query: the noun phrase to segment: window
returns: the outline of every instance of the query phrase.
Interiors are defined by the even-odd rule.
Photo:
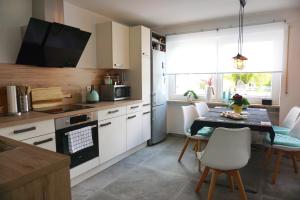
[[[188,90],[192,90],[196,92],[196,94],[201,95],[199,96],[204,96],[206,92],[206,86],[209,80],[211,79],[212,75],[208,74],[179,74],[177,75],[176,76],[176,81],[175,79],[176,85],[176,95],[181,95],[187,91]]]
[[[189,90],[194,90],[201,98],[205,99],[206,89],[210,80],[215,89],[215,100],[220,101],[229,93],[238,93],[247,97],[251,103],[260,103],[262,98],[269,98],[273,99],[274,103],[279,103],[281,75],[285,59],[286,39],[287,25],[284,23],[273,23],[262,25],[244,27],[244,41],[243,54],[249,58],[243,71],[235,70],[232,57],[237,53],[237,44],[238,30],[234,28],[220,30],[186,34],[167,36],[167,71],[169,79],[169,98],[178,98],[183,97],[183,93]]]
[[[225,74],[223,77],[223,92],[230,91],[235,91],[235,92],[247,97],[252,98],[272,98],[272,74],[270,73],[237,73],[233,74]]]

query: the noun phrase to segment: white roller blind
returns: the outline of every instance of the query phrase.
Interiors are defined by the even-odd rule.
[[[241,71],[234,68],[233,58],[237,53],[238,28],[223,29],[216,31],[211,31],[177,35],[167,36],[167,72],[176,74],[181,73],[209,73],[260,72],[279,72],[283,71],[285,59],[285,55],[287,31],[287,24],[282,22],[278,23],[275,23],[251,26],[244,27],[244,36],[243,55],[248,58],[245,69]]]
[[[167,72],[170,73],[215,73],[217,69],[217,57],[216,59],[217,51],[217,42],[216,37],[217,35],[217,31],[207,31],[209,32],[204,32],[185,34],[169,36],[167,38]]]
[[[287,27],[286,23],[271,23],[273,24],[268,24],[252,26],[248,26],[244,28],[244,36],[243,55],[248,58],[244,69],[242,72],[280,72],[283,70],[285,53],[285,35]],[[223,29],[218,32],[218,72],[220,73],[241,72],[233,67],[233,61],[232,57],[237,54],[237,46],[238,28],[233,28],[231,29]]]

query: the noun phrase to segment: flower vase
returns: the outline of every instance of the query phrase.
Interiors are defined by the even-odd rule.
[[[214,94],[214,90],[213,86],[209,86],[208,88],[207,86],[206,93],[206,101],[209,102],[211,101],[212,97]]]
[[[233,105],[233,111],[238,114],[241,114],[243,107],[238,105]]]

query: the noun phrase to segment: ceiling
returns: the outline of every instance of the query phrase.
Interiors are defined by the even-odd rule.
[[[158,27],[206,20],[217,18],[233,16],[238,14],[239,4],[239,0],[87,0],[67,0],[67,1],[79,6],[93,11],[117,21],[127,24],[132,25],[142,24],[151,27]],[[300,7],[300,0],[248,0],[245,9],[245,13],[253,13],[276,10],[298,7]]]

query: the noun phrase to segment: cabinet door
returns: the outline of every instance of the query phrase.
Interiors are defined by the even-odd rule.
[[[99,151],[100,162],[103,163],[125,152],[126,150],[126,116],[121,116],[119,117],[118,117],[106,120],[103,120],[99,122]]]
[[[36,137],[29,139],[21,141],[23,142],[29,144],[52,151],[56,152],[56,146],[55,133],[50,133],[52,134],[48,134]]]
[[[151,70],[150,57],[148,56],[142,56],[142,98],[143,102],[148,103],[150,103],[151,99]]]
[[[124,25],[113,22],[112,25],[112,42],[113,62],[113,68],[115,68],[128,69],[129,67],[129,27],[128,27]]]
[[[150,50],[151,52],[150,44],[150,40],[151,42],[150,38],[151,36],[150,29],[143,26],[141,26],[141,41],[142,55],[150,56]]]
[[[142,112],[138,112],[128,115],[127,116],[127,150],[129,150],[137,146],[142,143],[143,143],[142,136]]]
[[[151,137],[151,112],[150,110],[146,112],[143,112],[142,121],[142,130],[143,142],[144,142],[150,139]]]

